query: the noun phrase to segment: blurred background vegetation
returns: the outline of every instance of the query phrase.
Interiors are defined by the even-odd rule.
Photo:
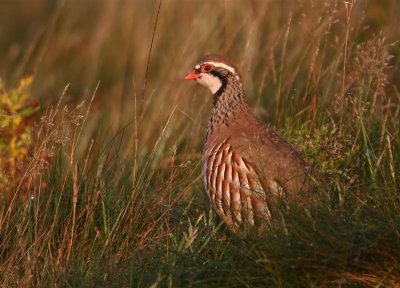
[[[270,286],[289,287],[312,286],[393,286],[400,281],[400,200],[398,195],[400,142],[399,127],[400,40],[400,2],[395,0],[321,1],[307,0],[195,1],[173,0],[156,1],[134,0],[64,0],[15,0],[0,2],[0,177],[0,286],[112,287],[145,286]],[[321,168],[330,186],[327,201],[310,213],[294,210],[290,213],[282,212],[282,217],[265,237],[254,239],[239,239],[223,227],[210,209],[200,179],[199,165],[211,98],[207,90],[182,79],[199,57],[209,52],[226,55],[241,68],[249,102],[258,116],[275,127]]]
[[[227,55],[242,68],[250,100],[261,98],[268,103],[273,102],[278,83],[282,81],[281,94],[300,98],[310,74],[310,62],[314,61],[317,69],[323,69],[341,53],[346,27],[346,13],[344,1],[246,1],[202,1],[200,5],[189,1],[169,0],[162,4],[150,65],[147,98],[152,97],[148,109],[159,117],[144,116],[156,124],[177,104],[190,115],[205,101],[189,84],[181,81],[182,76],[201,55],[212,52]],[[7,85],[14,86],[25,73],[34,73],[33,94],[44,106],[56,102],[65,85],[69,83],[68,95],[70,101],[78,102],[90,95],[99,80],[100,84],[95,101],[98,117],[106,117],[114,129],[132,118],[134,90],[141,96],[149,49],[158,5],[157,1],[29,1],[3,1],[0,13],[0,51],[2,58],[0,65],[0,76]],[[382,33],[390,43],[399,40],[399,2],[392,0],[358,1],[352,12],[349,48]],[[390,52],[397,57],[390,63],[394,65],[392,76],[397,78],[399,47],[393,46]],[[273,114],[274,106],[269,106],[268,112]],[[321,50],[315,57],[316,49]]]

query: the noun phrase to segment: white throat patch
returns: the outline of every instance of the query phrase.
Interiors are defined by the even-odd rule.
[[[207,87],[211,90],[212,94],[214,94],[219,90],[222,85],[222,84],[221,80],[217,77],[210,74],[202,74],[201,77],[196,80],[199,83]]]

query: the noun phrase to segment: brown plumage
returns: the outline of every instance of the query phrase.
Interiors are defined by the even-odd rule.
[[[310,199],[310,192],[318,177],[317,173],[290,144],[278,135],[274,130],[258,120],[251,112],[246,100],[241,77],[235,65],[226,58],[216,55],[209,55],[201,58],[190,73],[186,75],[185,79],[194,80],[209,88],[213,94],[213,106],[209,120],[203,157],[203,167],[202,171],[207,193],[216,211],[229,226],[237,231],[246,226],[261,225],[265,224],[273,212],[276,199],[282,199],[286,202],[307,203]]]

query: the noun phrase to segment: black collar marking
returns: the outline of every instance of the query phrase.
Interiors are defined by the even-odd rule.
[[[218,77],[222,84],[220,88],[214,93],[215,98],[218,98],[223,92],[224,91],[227,84],[227,78],[223,76],[223,75],[218,72],[214,70],[210,72],[210,74],[216,77]]]

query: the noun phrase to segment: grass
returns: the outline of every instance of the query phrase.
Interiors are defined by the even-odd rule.
[[[3,81],[1,95],[18,90],[20,78],[33,71],[32,89],[23,91],[23,98],[38,99],[41,104],[40,115],[27,123],[30,142],[23,145],[29,152],[18,158],[18,168],[11,177],[2,164],[17,160],[9,156],[8,140],[19,135],[17,130],[0,127],[2,171],[7,179],[0,196],[0,287],[329,287],[396,287],[400,281],[400,216],[399,171],[400,139],[399,48],[397,44],[400,6],[396,1],[248,1],[162,1],[69,1],[15,1],[0,4],[0,23],[7,28],[0,31],[0,76]],[[200,174],[201,153],[211,98],[203,88],[181,79],[200,55],[211,52],[225,54],[241,67],[249,102],[258,116],[272,125],[319,167],[328,184],[329,190],[320,202],[307,210],[296,206],[280,211],[265,234],[240,237],[229,231],[214,213],[205,194]],[[2,106],[1,119],[17,119],[18,111],[11,113]]]

